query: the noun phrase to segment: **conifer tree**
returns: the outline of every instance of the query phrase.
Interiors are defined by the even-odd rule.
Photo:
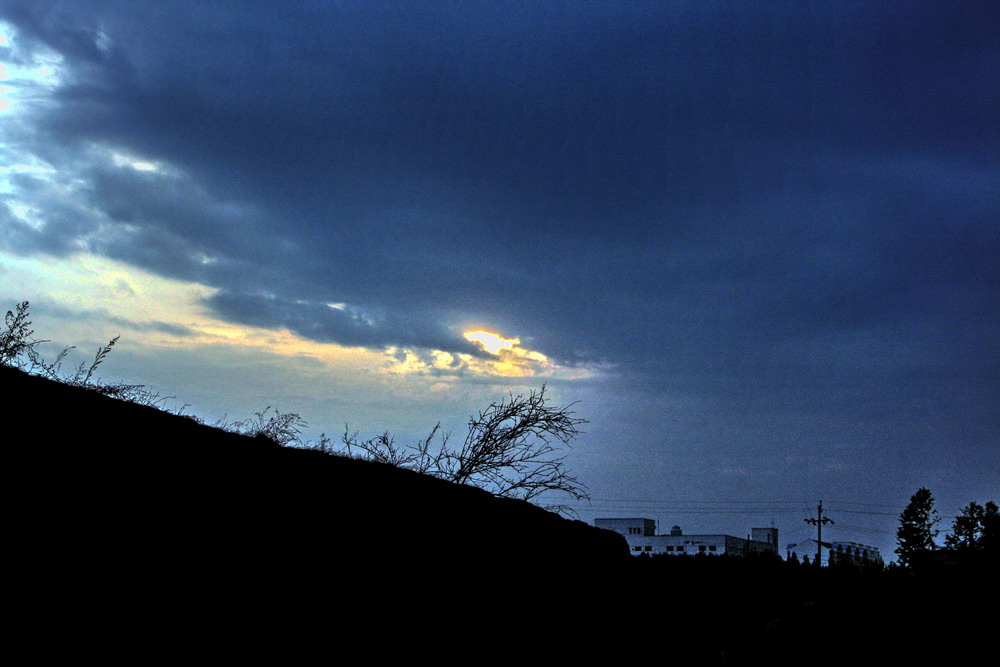
[[[981,551],[994,556],[1000,556],[1000,506],[994,501],[988,501],[985,505],[982,520],[982,532],[979,545]]]
[[[911,498],[909,503],[899,517],[899,526],[897,530],[897,547],[895,551],[901,564],[906,567],[911,567],[936,548],[934,540],[939,531],[934,528],[939,519],[938,514],[934,507],[934,500],[930,490],[921,487]]]
[[[951,534],[945,537],[945,545],[950,548],[957,549],[963,549],[976,548],[981,537],[984,509],[979,503],[972,501],[962,509],[962,513],[955,518]]]
[[[955,519],[952,529],[952,534],[945,537],[945,545],[949,548],[961,550],[981,550],[997,538],[990,533],[995,532],[998,521],[998,506],[994,501],[990,501],[984,506],[972,500]]]

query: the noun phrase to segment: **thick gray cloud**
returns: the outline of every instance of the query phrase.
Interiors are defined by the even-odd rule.
[[[484,356],[482,349],[465,341],[459,342],[455,332],[433,327],[417,318],[407,318],[406,314],[367,311],[354,307],[299,301],[289,303],[270,294],[237,293],[222,291],[207,300],[208,304],[224,318],[247,324],[268,327],[281,325],[306,338],[322,342],[334,342],[349,346],[382,348],[392,346],[416,347],[463,352],[477,356]]]
[[[106,251],[169,274],[207,280],[234,293],[264,288],[244,272],[214,274],[191,261],[197,252],[256,267],[278,299],[346,302],[422,315],[426,324],[468,315],[537,333],[555,354],[571,358],[575,348],[617,359],[655,343],[647,332],[673,328],[687,338],[686,320],[703,333],[748,325],[765,341],[817,327],[849,327],[911,315],[941,281],[989,282],[996,259],[997,232],[988,215],[998,174],[984,141],[996,95],[983,64],[994,50],[982,25],[994,12],[917,6],[902,17],[870,2],[823,8],[694,6],[675,7],[531,4],[506,7],[359,5],[331,10],[293,4],[277,13],[251,3],[159,7],[150,3],[7,3],[5,14],[26,37],[61,52],[74,78],[33,130],[46,141],[102,141],[182,166],[186,175],[172,183],[139,171],[90,169],[92,203],[116,222],[140,228]],[[55,251],[62,236],[81,233],[73,224],[52,222],[41,249]],[[946,186],[970,177],[979,179],[978,191],[957,193]],[[649,325],[621,336],[619,317]],[[898,173],[910,162],[926,165],[923,173]]]
[[[58,2],[0,2],[0,15],[18,29],[19,40],[6,56],[27,62],[43,45],[62,54],[68,78],[26,126],[8,131],[19,147],[73,172],[77,199],[61,198],[42,177],[21,176],[16,191],[44,211],[44,228],[25,226],[8,207],[0,243],[17,252],[65,253],[79,244],[165,275],[200,281],[222,290],[207,304],[225,319],[268,326],[285,326],[312,339],[375,347],[394,345],[470,351],[459,331],[467,323],[491,326],[564,363],[610,362],[618,370],[607,382],[656,395],[682,391],[718,405],[733,423],[790,409],[833,428],[850,417],[910,415],[908,406],[938,400],[935,425],[985,447],[997,441],[973,424],[1000,426],[986,407],[1000,397],[1000,247],[997,113],[1000,103],[997,3],[895,3],[563,2],[432,3]],[[88,159],[95,144],[161,161],[177,171],[153,174]],[[863,429],[856,435],[868,444],[885,435]]]

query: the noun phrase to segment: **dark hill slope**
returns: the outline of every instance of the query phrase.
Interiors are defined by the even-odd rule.
[[[296,587],[329,585],[397,590],[428,585],[441,578],[543,575],[550,581],[565,581],[589,570],[618,564],[629,557],[624,540],[618,535],[565,519],[521,501],[513,501],[401,469],[304,450],[282,448],[266,438],[240,436],[181,417],[0,367],[0,389],[6,403],[7,425],[3,432],[6,479],[14,501],[14,537],[32,569],[47,564],[62,575],[74,571],[118,587],[125,579],[149,587],[239,585]]]
[[[0,394],[5,402],[2,475],[7,502],[4,525],[6,632],[16,647],[38,656],[145,664],[152,658],[228,663],[237,660],[283,664],[329,660],[456,662],[585,663],[611,656],[642,660],[696,661],[700,665],[761,664],[789,658],[836,665],[856,655],[887,664],[941,664],[912,630],[929,626],[940,637],[988,637],[996,615],[976,610],[996,587],[977,576],[926,578],[798,567],[778,561],[631,558],[622,537],[562,518],[534,507],[394,468],[307,451],[281,448],[266,439],[239,436],[150,408],[133,405],[0,367]],[[817,656],[815,627],[848,643],[828,641]],[[938,642],[951,653],[955,642]]]

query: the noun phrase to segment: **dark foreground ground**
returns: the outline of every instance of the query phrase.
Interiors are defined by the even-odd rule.
[[[939,657],[959,659],[995,641],[998,605],[995,568],[982,564],[924,574],[817,570],[769,560],[713,559],[632,559],[622,537],[530,506],[399,469],[309,451],[281,448],[269,440],[235,435],[150,408],[125,403],[0,367],[0,395],[4,396],[6,424],[2,436],[8,504],[6,602],[14,620],[8,634],[39,658],[87,658],[113,662],[156,660],[274,662],[424,660],[453,663],[677,662],[704,664],[774,664],[795,659],[810,664],[940,664]]]

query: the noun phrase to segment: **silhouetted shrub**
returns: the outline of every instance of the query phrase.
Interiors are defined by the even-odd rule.
[[[497,496],[534,501],[544,494],[554,492],[566,494],[577,500],[590,499],[586,487],[566,469],[561,447],[566,446],[580,433],[578,426],[587,421],[573,416],[572,404],[560,407],[547,404],[544,385],[538,392],[531,390],[527,396],[508,394],[508,398],[495,402],[476,416],[470,416],[467,434],[461,448],[449,447],[447,434],[440,436],[440,424],[436,425],[427,437],[414,445],[398,445],[387,432],[365,441],[346,430],[341,439],[344,452],[351,456],[357,450],[362,458],[412,470],[456,483],[484,489]],[[572,509],[563,504],[545,504],[546,509],[572,514]],[[337,451],[325,436],[316,447],[325,451]],[[440,438],[440,445],[433,445],[435,438]]]

